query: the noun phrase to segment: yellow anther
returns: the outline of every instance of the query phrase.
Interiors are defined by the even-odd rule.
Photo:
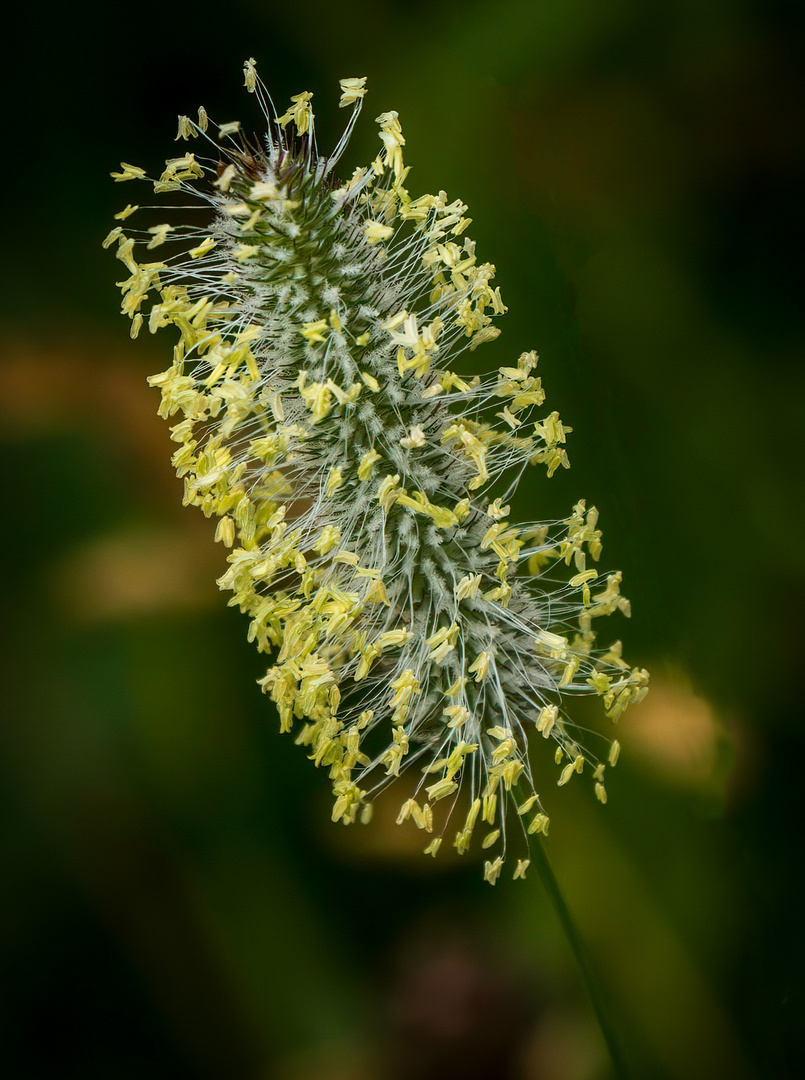
[[[313,94],[309,92],[303,92],[291,97],[291,107],[276,121],[284,128],[292,119],[299,134],[303,135],[313,126],[313,112],[310,104]]]
[[[386,476],[379,486],[376,497],[379,503],[384,510],[388,512],[393,504],[397,501],[402,493],[402,489],[399,488],[400,480],[399,473],[392,476]]]
[[[256,63],[255,58],[249,58],[244,64],[244,84],[249,93],[255,92],[257,82]]]
[[[511,596],[512,592],[511,586],[507,581],[499,586],[487,591],[482,594],[484,599],[490,601],[498,601],[502,607],[506,607]]]
[[[405,144],[398,118],[398,113],[394,111],[389,111],[376,118],[376,122],[380,125],[381,137],[385,150],[384,164],[391,167],[398,179],[403,171],[403,164],[401,148]]]
[[[375,463],[381,459],[381,455],[376,450],[372,449],[363,455],[360,461],[358,469],[358,479],[362,481],[369,480],[373,471]]]
[[[187,140],[190,138],[196,138],[198,135],[195,124],[186,116],[180,115],[178,118],[178,127],[177,134],[174,141],[178,141],[180,139]]]
[[[421,428],[417,426],[410,427],[408,436],[404,437],[400,440],[400,445],[407,449],[417,448],[425,445],[426,441],[424,433]]]
[[[167,223],[162,225],[150,227],[148,231],[153,236],[146,246],[147,249],[153,249],[163,244],[166,240],[170,232],[175,228]]]
[[[325,490],[327,496],[333,495],[338,488],[343,484],[343,476],[342,469],[337,466],[330,469]]]
[[[597,578],[598,572],[593,569],[587,569],[573,576],[570,580],[569,584],[573,587],[583,586],[583,601],[586,605],[590,603],[590,594],[589,583]]]
[[[604,672],[598,671],[585,681],[593,688],[598,695],[603,695],[609,692],[611,684],[611,677]]]
[[[444,696],[449,697],[457,697],[463,692],[467,681],[466,677],[461,676],[449,687],[443,692]]]
[[[401,705],[407,705],[411,700],[413,696],[420,694],[420,686],[413,669],[406,669],[399,677],[390,684],[391,689],[395,691],[389,703],[392,708],[396,708]]]
[[[354,567],[358,567],[358,557],[355,553],[345,550],[341,550],[333,557],[333,561]]]
[[[486,326],[475,334],[469,347],[470,351],[474,351],[477,347],[484,343],[494,340],[499,336],[501,332],[500,328],[492,326]]]
[[[448,778],[444,778],[434,784],[427,787],[426,790],[428,794],[429,800],[435,802],[452,794],[458,790],[458,784],[454,781]]]
[[[454,648],[459,632],[458,624],[454,622],[448,627],[444,627],[425,640],[425,644],[431,649],[429,659],[440,664]]]
[[[557,783],[560,786],[564,786],[570,779],[573,774],[577,771],[574,762],[571,762],[564,767]]]
[[[474,675],[476,682],[481,682],[488,676],[492,654],[488,651],[482,651],[471,666],[467,669],[469,673]]]
[[[498,856],[493,862],[487,861],[484,865],[484,879],[493,886],[496,882],[501,872],[503,864],[503,856]]]
[[[362,388],[361,383],[353,383],[346,392],[333,381],[329,377],[325,385],[336,400],[339,405],[343,405],[356,402]]]
[[[482,574],[468,574],[461,579],[455,587],[455,599],[460,602],[465,599],[475,599],[478,595]]]
[[[394,233],[394,227],[377,222],[371,222],[364,226],[364,238],[368,243],[373,244],[385,241],[391,238]]]
[[[204,256],[216,246],[216,241],[211,237],[207,237],[201,244],[190,250],[189,255],[194,259],[200,258]]]
[[[430,517],[438,528],[451,528],[458,524],[458,520],[453,512],[447,508],[432,504],[423,491],[415,491],[412,496],[402,493],[397,496],[397,502],[420,514]]]
[[[300,332],[305,339],[311,344],[325,341],[324,333],[328,327],[328,323],[324,318],[313,322],[304,323]]]
[[[113,172],[109,175],[117,182],[121,182],[129,180],[145,178],[146,172],[141,168],[121,161],[121,172],[117,173]]]
[[[510,506],[501,506],[501,498],[498,498],[488,504],[486,512],[487,516],[497,521],[507,517],[510,512]]]
[[[340,532],[336,526],[325,526],[322,530],[313,546],[314,550],[323,555],[339,545],[340,539]]]
[[[537,833],[547,836],[550,822],[548,816],[541,812],[535,815],[528,827],[527,832],[530,835]]]
[[[116,226],[110,231],[102,242],[102,247],[107,250],[116,241],[122,242],[126,239],[122,229],[120,226]]]
[[[403,309],[383,323],[381,324],[383,329],[389,331],[390,333],[394,331],[400,326],[404,324],[409,317],[407,310]]]
[[[566,653],[568,643],[566,638],[545,630],[539,630],[536,636],[539,642],[546,646],[558,656],[562,656]]]
[[[371,603],[381,603],[386,605],[390,605],[390,601],[382,579],[374,576],[366,594],[366,600]]]
[[[433,816],[432,809],[427,802],[421,808],[416,807],[412,814],[414,822],[418,829],[422,829],[428,832],[432,832],[433,822]]]
[[[558,705],[549,705],[543,707],[540,712],[537,724],[537,730],[547,739],[550,735],[555,725],[558,715]]]
[[[338,80],[342,93],[339,103],[339,107],[344,107],[359,101],[364,97],[367,91],[365,86],[368,77],[357,77]]]
[[[471,714],[467,708],[461,705],[452,705],[443,710],[443,714],[449,718],[448,727],[455,730],[462,728],[470,718]]]
[[[413,636],[410,631],[403,629],[398,629],[391,631],[386,631],[379,636],[376,642],[379,648],[383,649],[393,647],[398,647],[406,643],[411,640]]]

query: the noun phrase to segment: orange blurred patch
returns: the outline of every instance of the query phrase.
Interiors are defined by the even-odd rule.
[[[90,327],[78,328],[64,336],[75,344],[36,341],[9,330],[0,349],[0,427],[6,439],[28,440],[63,431],[78,431],[102,441],[111,448],[120,448],[154,496],[171,509],[175,509],[177,482],[168,460],[175,449],[164,421],[157,414],[159,395],[147,386],[145,373],[140,364],[143,353],[111,346],[105,338]],[[150,348],[150,371],[159,370],[161,362]]]
[[[98,538],[74,550],[55,569],[55,589],[63,610],[70,619],[84,623],[93,623],[163,612],[179,612],[203,609],[221,602],[214,580],[216,575],[222,573],[225,565],[222,554],[212,541],[211,530],[197,529],[191,533],[156,532],[128,533]]]

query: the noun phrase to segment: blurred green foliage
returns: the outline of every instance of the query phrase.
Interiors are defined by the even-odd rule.
[[[501,339],[471,357],[486,368],[536,346],[550,404],[571,424],[571,472],[522,487],[517,511],[525,517],[563,516],[581,495],[602,509],[606,564],[622,567],[636,617],[618,628],[631,660],[652,668],[655,688],[623,733],[624,754],[605,810],[573,790],[550,797],[554,828],[547,849],[596,962],[635,1075],[655,1078],[794,1077],[801,1073],[804,941],[796,875],[802,823],[797,789],[803,748],[799,657],[803,575],[801,489],[802,6],[745,0],[500,0],[360,0],[182,5],[145,1],[136,8],[89,5],[23,13],[9,74],[1,411],[6,505],[5,717],[0,733],[5,871],[0,879],[4,1075],[16,1078],[272,1078],[283,1080],[594,1080],[608,1076],[607,1059],[557,923],[537,880],[488,888],[476,864],[427,860],[382,809],[367,829],[331,826],[325,781],[286,737],[255,684],[264,667],[213,582],[224,564],[207,521],[181,507],[165,428],[143,378],[164,366],[162,341],[128,343],[113,284],[118,270],[99,244],[128,195],[107,178],[122,158],[154,170],[171,151],[176,116],[204,104],[216,119],[260,122],[241,84],[241,61],[253,54],[277,101],[313,89],[321,143],[338,136],[337,78],[368,74],[370,96],[345,169],[375,153],[374,114],[393,107],[401,113],[412,194],[441,188],[468,201],[480,255],[495,262],[508,311]]]

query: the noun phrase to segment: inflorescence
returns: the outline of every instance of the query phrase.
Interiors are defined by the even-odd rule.
[[[120,284],[133,338],[146,321],[151,333],[172,323],[180,333],[170,368],[148,380],[162,392],[160,414],[173,419],[174,466],[185,484],[185,501],[218,518],[216,538],[232,551],[219,585],[250,618],[249,637],[272,661],[261,685],[278,707],[282,731],[292,731],[334,783],[333,821],[369,820],[373,795],[415,762],[422,773],[398,814],[433,836],[424,851],[435,855],[445,835],[464,854],[479,831],[486,881],[496,882],[507,850],[506,803],[514,800],[524,856],[530,834],[548,832],[548,819],[534,787],[526,743],[529,728],[553,744],[560,787],[577,773],[590,772],[598,800],[606,802],[605,769],[617,761],[619,743],[599,735],[601,755],[582,744],[562,705],[568,694],[597,694],[613,722],[647,691],[648,673],[625,665],[619,641],[606,650],[595,647],[594,619],[630,608],[619,592],[620,573],[601,577],[588,563],[602,552],[597,510],[579,501],[566,521],[513,524],[506,504],[526,466],[567,467],[566,428],[556,412],[535,418],[544,398],[535,351],[483,378],[464,379],[449,366],[461,352],[498,337],[494,319],[505,311],[491,263],[478,263],[464,204],[441,192],[412,199],[405,187],[404,139],[396,111],[378,116],[382,149],[374,161],[342,184],[334,176],[366,94],[364,77],[341,80],[341,106],[352,106],[351,120],[332,154],[318,155],[310,93],[297,94],[279,117],[251,59],[245,65],[245,85],[260,103],[268,125],[262,143],[244,138],[237,122],[219,125],[214,138],[206,112],[180,118],[177,139],[207,141],[212,153],[172,158],[153,185],[156,192],[192,194],[211,214],[204,228],[168,223],[131,231],[125,223],[140,207],[127,205],[106,240],[131,275]],[[115,181],[146,179],[145,170],[123,163]],[[529,860],[522,857],[513,876],[523,877]]]

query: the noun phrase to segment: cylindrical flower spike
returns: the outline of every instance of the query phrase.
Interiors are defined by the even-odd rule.
[[[514,524],[505,505],[526,465],[567,466],[566,428],[556,412],[537,420],[544,397],[534,351],[485,378],[464,379],[451,368],[459,354],[499,335],[494,319],[505,311],[490,263],[478,263],[464,204],[441,192],[412,199],[405,187],[402,128],[394,111],[378,116],[382,149],[374,161],[342,185],[332,176],[362,106],[366,79],[343,79],[341,105],[354,107],[345,133],[329,158],[317,155],[310,93],[298,94],[279,118],[251,59],[244,66],[246,88],[258,98],[268,123],[262,145],[252,146],[231,122],[209,135],[207,114],[180,118],[178,139],[200,138],[212,147],[209,158],[190,152],[167,162],[154,190],[192,194],[211,209],[203,228],[158,223],[136,232],[118,224],[106,239],[131,274],[121,287],[135,337],[146,319],[150,332],[173,323],[180,333],[169,368],[149,381],[162,392],[161,415],[174,419],[175,466],[185,483],[185,501],[220,519],[215,537],[232,550],[219,585],[250,618],[249,637],[273,662],[260,684],[278,706],[282,731],[292,731],[333,780],[335,821],[367,820],[372,796],[415,762],[422,776],[398,818],[451,836],[457,851],[492,849],[483,876],[494,884],[507,854],[506,803],[515,801],[523,848],[530,833],[547,833],[548,819],[533,785],[526,742],[529,728],[554,742],[559,785],[586,771],[604,802],[604,759],[614,765],[618,745],[601,735],[602,754],[583,744],[563,707],[568,694],[599,694],[612,720],[645,694],[649,675],[624,664],[619,645],[596,649],[592,620],[618,610],[630,614],[616,573],[601,580],[586,560],[601,555],[597,511],[581,501],[563,522]],[[115,181],[143,180],[143,169],[123,163]],[[138,261],[134,252],[159,248],[160,261]],[[518,857],[514,877],[523,877],[529,860]],[[130,205],[116,217],[123,222],[140,209]],[[424,851],[436,854],[439,836]]]

